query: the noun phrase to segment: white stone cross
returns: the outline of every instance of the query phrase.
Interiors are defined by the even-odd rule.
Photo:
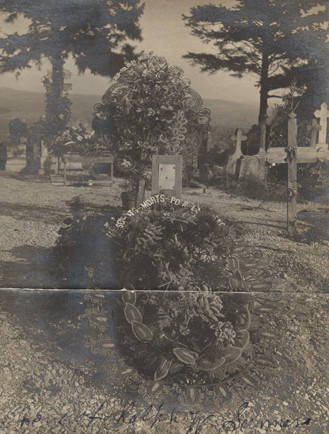
[[[242,134],[242,130],[240,129],[239,128],[236,132],[236,135],[230,138],[236,142],[235,153],[234,151],[234,156],[236,156],[239,158],[242,154],[241,148],[242,142],[243,141],[247,139],[247,137]]]
[[[316,111],[315,110],[314,116],[319,119],[320,126],[319,139],[319,145],[323,145],[326,144],[327,138],[327,124],[329,116],[329,113],[327,104],[325,102],[321,104],[321,109]]]
[[[228,161],[226,167],[226,173],[227,177],[229,175],[234,176],[236,173],[236,168],[237,162],[242,155],[241,147],[242,141],[247,139],[247,137],[243,135],[241,129],[236,130],[236,135],[235,135],[230,138],[236,142],[234,153],[229,156]],[[227,179],[227,184],[228,182],[228,177]]]

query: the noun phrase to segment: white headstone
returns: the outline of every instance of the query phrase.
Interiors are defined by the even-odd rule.
[[[236,172],[236,166],[237,162],[242,155],[241,146],[243,141],[247,139],[247,137],[243,135],[241,129],[238,129],[235,136],[233,136],[230,138],[236,142],[235,150],[233,154],[229,157],[226,167],[226,172],[229,176],[230,175],[234,176]]]
[[[176,198],[180,198],[182,193],[182,172],[183,160],[181,155],[153,155],[152,160],[152,194],[157,194],[163,192],[166,194],[175,196]]]
[[[319,145],[323,145],[326,144],[327,132],[327,124],[329,116],[329,113],[328,108],[326,103],[325,102],[321,104],[321,106],[320,110],[315,111],[314,116],[319,119],[320,126],[319,139]]]
[[[236,142],[236,146],[234,154],[238,154],[240,156],[242,153],[241,149],[242,141],[246,140],[247,138],[248,137],[244,136],[241,129],[238,129],[235,136],[233,136],[230,138]]]

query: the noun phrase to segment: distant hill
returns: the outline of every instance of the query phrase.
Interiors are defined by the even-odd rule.
[[[0,88],[0,136],[3,137],[8,134],[8,124],[11,119],[18,118],[25,121],[29,124],[36,121],[44,114],[45,106],[45,96],[41,93],[24,91],[7,88]],[[101,95],[71,95],[72,105],[72,122],[82,121],[84,123],[91,124],[92,116],[93,106],[101,100]]]
[[[24,91],[8,88],[0,88],[0,138],[6,137],[8,133],[8,124],[11,119],[18,118],[29,123],[37,121],[44,112],[45,103],[45,99],[43,94],[35,92]],[[247,128],[257,121],[257,106],[249,104],[232,102],[216,99],[205,99],[204,103],[212,112],[212,126],[220,125],[229,128]],[[97,103],[101,101],[101,95],[88,95],[74,94],[70,96],[72,101],[72,123],[79,121],[90,124],[92,119],[93,106]]]
[[[247,129],[253,124],[257,123],[258,111],[258,106],[255,104],[240,103],[229,101],[222,100],[218,99],[204,99],[204,105],[211,110],[211,122],[213,126],[219,125],[228,128],[236,128]]]

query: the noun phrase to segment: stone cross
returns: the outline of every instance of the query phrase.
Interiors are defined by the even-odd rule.
[[[321,109],[316,111],[315,110],[314,116],[319,119],[320,126],[319,139],[319,144],[322,145],[326,144],[327,134],[327,122],[329,117],[329,113],[327,104],[325,102],[321,104]]]
[[[226,179],[227,185],[229,184],[229,180],[228,176],[235,176],[236,172],[236,168],[237,162],[242,155],[241,146],[243,141],[247,139],[247,137],[243,135],[241,129],[236,130],[236,135],[231,137],[231,139],[235,141],[236,143],[235,149],[233,154],[229,156],[228,161],[226,167]]]
[[[239,158],[242,154],[241,148],[242,142],[243,141],[247,139],[247,137],[242,134],[242,130],[240,129],[239,128],[236,132],[236,135],[230,138],[236,142],[236,146],[234,154],[238,154],[238,156]]]

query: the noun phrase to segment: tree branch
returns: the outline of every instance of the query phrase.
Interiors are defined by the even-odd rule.
[[[277,98],[282,99],[283,97],[284,96],[276,95],[268,95],[268,98]]]

